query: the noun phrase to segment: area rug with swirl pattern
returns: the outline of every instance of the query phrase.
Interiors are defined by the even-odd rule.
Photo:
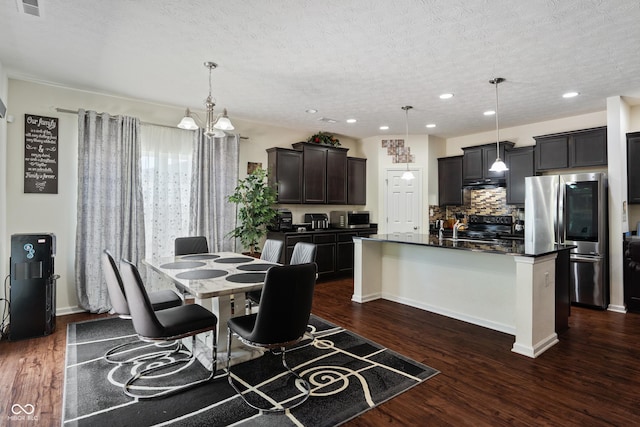
[[[136,336],[130,321],[113,317],[68,325],[62,426],[145,426],[154,425],[199,426],[251,425],[266,426],[334,426],[339,425],[423,382],[437,374],[437,370],[398,354],[358,335],[312,315],[309,325],[316,338],[313,344],[305,343],[287,353],[287,364],[311,384],[311,395],[306,402],[290,411],[276,414],[262,413],[250,407],[239,397],[228,383],[224,369],[220,366],[213,380],[203,385],[161,399],[139,400],[126,396],[122,388],[124,382],[139,370],[171,361],[178,356],[174,355],[148,361],[129,364],[114,364],[106,362],[103,356],[106,351],[122,343],[134,341]],[[267,353],[261,357],[236,365],[231,370],[236,383],[243,387],[246,397],[290,398],[292,390],[296,390],[292,380],[285,380],[279,356]],[[181,365],[178,371],[157,379],[156,385],[166,380],[165,388],[175,386],[174,381],[187,381],[194,376],[200,378],[207,372],[200,362],[196,361],[189,365]]]

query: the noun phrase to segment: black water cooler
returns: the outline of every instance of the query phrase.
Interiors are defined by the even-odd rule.
[[[10,281],[10,328],[9,335],[10,341],[43,336],[51,334],[55,328],[55,317],[56,279],[60,276],[54,275],[54,262],[56,239],[54,234],[44,233],[40,234],[15,234],[11,236]]]

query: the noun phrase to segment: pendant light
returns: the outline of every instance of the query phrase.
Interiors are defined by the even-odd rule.
[[[499,134],[498,104],[498,85],[506,80],[504,78],[496,77],[488,82],[495,85],[496,106],[495,111],[496,133],[497,158],[488,171],[495,172],[503,172],[508,170],[507,166],[500,157],[500,152],[499,143],[500,139]]]
[[[408,181],[413,180],[415,177],[411,171],[409,169],[409,157],[407,153],[406,155],[407,157],[406,170],[401,177],[401,179]],[[400,107],[405,111],[406,137],[405,138],[405,144],[409,143],[408,142],[409,131],[408,122],[408,111],[414,107],[410,106],[404,106]]]
[[[224,108],[223,113],[216,116],[214,112],[215,103],[213,100],[211,92],[211,73],[213,69],[217,68],[217,64],[211,61],[208,61],[203,64],[209,71],[209,92],[205,101],[206,117],[204,128],[204,133],[207,138],[218,137],[224,137],[225,135],[224,131],[234,130],[235,129],[228,117],[227,110]],[[195,116],[200,122],[200,118],[194,113],[193,113],[187,108],[185,115],[177,126],[182,129],[194,130],[198,128],[198,125],[192,116]]]

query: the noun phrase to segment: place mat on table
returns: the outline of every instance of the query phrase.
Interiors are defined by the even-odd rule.
[[[230,275],[225,278],[228,281],[236,283],[259,283],[264,282],[265,278],[265,273],[257,273],[241,273]]]
[[[200,269],[198,270],[194,270],[190,271],[182,272],[176,275],[176,278],[193,280],[194,279],[208,279],[220,277],[229,273],[223,270],[209,269]]]
[[[191,261],[177,261],[179,262],[174,262],[163,264],[159,267],[161,268],[168,269],[184,269],[201,267],[206,265],[207,264],[203,262]]]
[[[228,257],[224,258],[219,258],[214,260],[214,262],[219,263],[245,263],[250,262],[254,260],[254,258],[248,257]]]
[[[238,266],[237,268],[238,270],[247,271],[265,271],[278,264],[264,263],[251,263],[253,264],[249,264]]]
[[[213,254],[193,254],[191,255],[187,255],[182,257],[182,259],[199,260],[215,259],[220,257],[219,255]]]

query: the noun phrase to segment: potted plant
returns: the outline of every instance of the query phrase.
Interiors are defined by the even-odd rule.
[[[327,145],[334,146],[339,146],[341,145],[338,139],[334,136],[321,131],[308,138],[307,142]]]
[[[273,222],[276,215],[276,209],[272,207],[276,201],[277,192],[267,184],[267,171],[263,169],[259,168],[255,170],[244,179],[240,180],[233,193],[228,198],[228,202],[235,203],[238,207],[238,217],[239,225],[234,229],[228,233],[228,237],[239,238],[243,247],[249,250],[250,256],[256,256],[259,249],[257,245],[267,232],[266,226]]]

